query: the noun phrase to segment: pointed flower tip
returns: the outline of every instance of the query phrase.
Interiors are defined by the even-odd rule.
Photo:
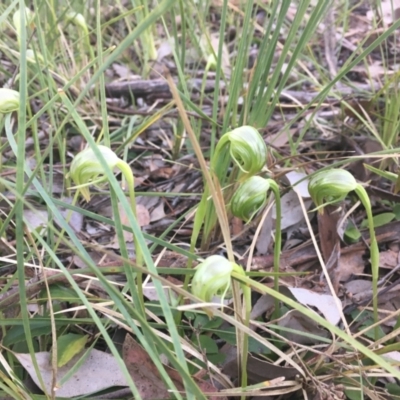
[[[10,113],[19,109],[20,101],[20,96],[19,92],[12,89],[4,88],[0,88],[0,113],[1,113],[5,114]]]
[[[231,275],[232,271],[242,271],[244,273],[241,267],[234,263],[227,260],[224,256],[214,255],[208,258],[197,266],[192,282],[192,293],[201,299],[206,302],[210,302],[215,295],[223,296],[229,291],[231,283]]]

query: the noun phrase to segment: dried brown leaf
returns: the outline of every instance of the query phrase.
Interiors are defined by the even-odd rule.
[[[167,389],[156,367],[145,350],[127,333],[123,346],[123,358],[134,382],[144,400],[163,399],[171,399],[171,394]],[[180,374],[169,366],[165,366],[166,371],[176,386],[178,390],[184,392],[184,388]],[[204,392],[217,392],[218,390],[211,384],[202,380],[194,378],[200,389]],[[223,397],[215,397],[211,396],[209,400],[226,399]]]
[[[340,256],[337,273],[341,282],[345,282],[349,280],[353,276],[357,276],[363,273],[365,266],[365,262],[363,258],[365,251],[362,249],[356,250],[350,253],[344,254]]]

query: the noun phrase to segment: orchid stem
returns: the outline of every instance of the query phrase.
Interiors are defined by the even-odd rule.
[[[369,229],[370,237],[370,254],[371,264],[372,278],[373,300],[373,312],[374,322],[376,325],[374,329],[374,334],[375,340],[379,340],[379,325],[376,324],[379,320],[378,311],[378,289],[379,267],[379,250],[376,238],[373,221],[372,209],[369,197],[365,189],[361,185],[357,185],[355,190],[365,209],[366,209],[368,225]]]

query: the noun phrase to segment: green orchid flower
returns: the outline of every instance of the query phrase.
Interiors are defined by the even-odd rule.
[[[104,170],[94,152],[91,148],[87,148],[75,156],[71,164],[70,174],[77,187],[81,192],[86,201],[90,201],[90,192],[88,186],[92,184],[97,184],[103,182],[106,178],[104,174]],[[99,144],[97,147],[106,161],[108,166],[112,170],[118,168],[123,174],[129,187],[130,192],[134,190],[134,179],[132,171],[128,164],[122,160],[109,148]]]
[[[215,295],[224,297],[227,293],[228,295],[231,285],[231,275],[233,271],[235,271],[240,274],[245,275],[242,267],[232,262],[228,261],[225,257],[217,255],[212,255],[197,266],[192,282],[192,293],[201,299],[206,302],[210,302]]]
[[[237,165],[246,176],[250,176],[259,173],[264,167],[266,163],[267,148],[263,139],[257,130],[250,126],[242,126],[224,134],[219,141],[216,147],[215,154],[212,161],[212,166],[214,170],[218,169],[219,158],[225,148],[229,147],[229,152],[231,157]]]
[[[0,88],[0,113],[3,114],[8,114],[19,109],[20,101],[20,96],[19,92],[12,89],[4,88]]]
[[[270,189],[273,191],[276,202],[276,229],[274,253],[274,289],[279,292],[280,251],[281,253],[281,200],[279,187],[275,181],[271,179],[267,179],[257,176],[252,176],[239,185],[231,200],[231,211],[233,215],[247,222],[251,221],[255,214],[265,206],[267,199],[267,194]],[[279,305],[279,301],[276,299],[275,306],[275,316],[278,317]]]

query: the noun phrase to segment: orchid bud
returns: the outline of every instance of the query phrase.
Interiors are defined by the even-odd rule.
[[[208,37],[205,33],[200,38],[199,44],[204,58],[207,62],[207,68],[205,69],[210,69],[215,70],[217,65],[217,62],[215,54],[217,54],[218,50],[218,46],[217,45],[215,50],[213,47],[213,39]],[[217,43],[218,45],[218,40]]]
[[[26,56],[27,62],[29,62],[35,64],[36,64],[35,52],[31,49],[27,49],[26,52]],[[42,55],[40,53],[36,52],[36,56],[39,63],[40,64],[44,64],[44,59]]]
[[[192,282],[192,293],[199,298],[206,302],[210,302],[215,295],[224,296],[229,290],[231,286],[231,274],[234,270],[241,275],[245,275],[243,269],[238,265],[232,262],[228,261],[224,256],[214,255],[207,258],[207,259],[197,266]]]
[[[18,10],[14,13],[13,18],[13,23],[16,29],[17,33],[18,40],[20,39],[21,33],[20,14],[20,10]],[[25,13],[25,26],[29,26],[33,24],[34,18],[34,13],[28,8],[24,8],[26,9],[23,9]]]
[[[280,251],[281,253],[281,218],[282,214],[281,207],[281,200],[279,186],[273,179],[267,179],[257,176],[252,176],[241,184],[232,197],[231,202],[231,211],[234,216],[238,217],[247,222],[249,222],[260,209],[266,204],[267,194],[270,189],[273,191],[275,197],[276,211],[276,230],[274,252],[274,289],[279,292]],[[279,301],[276,299],[275,309],[278,314]]]
[[[237,165],[245,174],[250,176],[259,173],[266,164],[266,157],[267,149],[264,140],[256,129],[250,126],[242,126],[224,134],[219,141],[216,148],[215,155],[220,154],[222,150],[225,146],[229,146],[229,151],[232,158]],[[213,157],[213,164],[214,169],[219,168],[216,164],[218,157]]]
[[[20,101],[20,96],[19,92],[12,89],[4,88],[0,88],[0,113],[5,114],[6,114],[10,113],[19,109]]]
[[[231,200],[231,210],[233,215],[245,221],[250,221],[253,217],[266,203],[266,197],[270,187],[270,180],[257,176],[252,176],[239,186],[239,187],[234,194]]]
[[[70,11],[65,14],[65,19],[70,22],[74,24],[75,26],[80,27],[85,34],[88,34],[88,28],[86,22],[86,21],[83,15],[74,11]]]
[[[90,200],[90,193],[87,186],[92,183],[96,182],[100,182],[105,179],[104,174],[104,170],[92,148],[87,148],[75,156],[71,164],[70,174],[72,179],[80,190],[84,198],[88,201]],[[100,144],[97,147],[102,154],[106,161],[108,166],[111,170],[117,167],[122,170],[123,173],[129,170],[132,175],[132,173],[129,166],[122,160],[109,148]]]
[[[310,195],[322,215],[324,205],[338,202],[342,200],[347,196],[349,192],[356,190],[360,186],[350,172],[340,169],[333,169],[326,171],[321,171],[312,176],[309,182],[308,188]]]

